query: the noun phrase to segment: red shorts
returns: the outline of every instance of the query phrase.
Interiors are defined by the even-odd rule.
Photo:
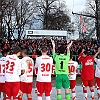
[[[45,96],[50,96],[50,95],[52,88],[52,83],[50,82],[37,82],[36,84],[38,95],[38,96],[42,96],[43,93],[45,93]]]
[[[82,80],[82,84],[84,88],[85,87],[89,86],[90,87],[94,86],[94,79],[90,80]]]
[[[76,80],[70,80],[70,89],[74,89],[76,86]]]
[[[0,92],[4,92],[4,87],[5,83],[0,83]]]
[[[6,97],[7,99],[11,99],[11,97],[12,95],[15,100],[18,96],[18,93],[20,89],[20,82],[5,82],[5,89]]]
[[[31,94],[32,92],[32,81],[31,83],[21,82],[20,85],[20,90],[23,92],[21,93]]]
[[[100,88],[100,78],[96,77],[96,80],[97,88]]]

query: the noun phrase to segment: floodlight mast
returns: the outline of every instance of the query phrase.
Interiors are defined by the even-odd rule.
[[[88,17],[95,18],[96,22],[96,23],[95,27],[96,31],[97,40],[100,40],[100,1],[99,0],[95,0],[96,9],[95,12],[95,16],[83,14],[77,13],[72,12],[73,16],[74,14],[79,15],[80,15]],[[94,29],[90,32],[89,36],[93,34],[92,33]],[[89,37],[88,36],[88,38],[89,38]]]

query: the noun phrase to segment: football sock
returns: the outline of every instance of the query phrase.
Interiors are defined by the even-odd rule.
[[[50,96],[46,96],[46,100],[50,100]]]
[[[66,100],[70,100],[70,93],[67,93],[66,96]]]
[[[62,100],[62,98],[61,94],[57,94],[57,100]]]
[[[28,98],[28,100],[32,100],[32,98]]]
[[[72,93],[72,98],[76,98],[76,92],[74,90]]]
[[[85,100],[87,97],[87,90],[83,90]]]
[[[98,95],[100,95],[100,88],[98,88],[97,91]]]
[[[94,97],[94,89],[91,89],[92,97]]]
[[[37,99],[38,100],[42,100],[42,97],[38,96]]]
[[[18,98],[18,100],[22,100],[22,98]]]

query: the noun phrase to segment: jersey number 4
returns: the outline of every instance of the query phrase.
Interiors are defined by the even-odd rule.
[[[51,67],[50,63],[44,64],[43,62],[41,65],[41,72],[47,71],[48,73],[50,70],[50,65]]]

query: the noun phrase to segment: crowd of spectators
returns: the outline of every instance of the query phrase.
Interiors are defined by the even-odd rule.
[[[14,46],[18,46],[22,48],[26,48],[28,49],[28,53],[33,59],[36,58],[36,55],[41,55],[41,46],[47,46],[48,48],[48,54],[51,55],[52,53],[52,46],[51,39],[47,38],[43,38],[39,39],[26,39],[22,40],[16,39],[11,40],[13,39],[6,40],[8,39],[3,40],[5,39],[0,39],[0,52],[4,51],[2,50],[5,49],[9,49],[12,54],[13,52],[13,50]],[[92,39],[89,40],[83,39],[79,40],[74,40],[73,44],[71,48],[71,51],[73,55],[78,55],[81,51],[83,48],[87,50],[93,55],[95,54],[97,50],[100,45],[100,41]],[[64,40],[65,39],[61,40],[63,39],[59,40],[55,39],[54,42],[55,40],[56,48],[56,52],[60,52],[58,51],[58,47],[61,45],[65,45],[66,48],[67,46],[67,41],[66,39]],[[0,54],[1,56],[1,53]]]

